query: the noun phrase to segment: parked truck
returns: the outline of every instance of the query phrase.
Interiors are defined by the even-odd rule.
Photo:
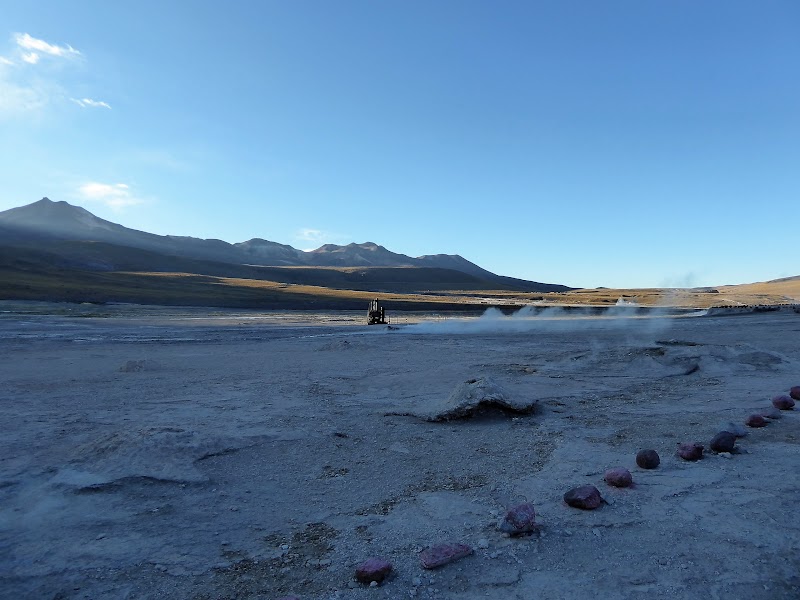
[[[368,313],[368,325],[381,324],[387,324],[385,317],[385,309],[378,298],[376,298],[370,302]]]

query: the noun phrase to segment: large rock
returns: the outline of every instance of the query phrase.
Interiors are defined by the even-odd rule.
[[[592,510],[597,508],[602,504],[602,499],[599,490],[595,487],[591,485],[585,485],[570,490],[564,494],[564,500],[569,506],[586,510]]]
[[[420,552],[420,562],[422,567],[426,569],[433,569],[465,557],[473,553],[473,548],[465,544],[457,543],[442,543],[427,548]]]
[[[699,460],[703,457],[704,445],[696,442],[689,442],[685,443],[678,443],[677,455],[684,460],[691,461],[695,461]]]
[[[636,456],[636,463],[640,468],[647,469],[654,469],[658,467],[660,463],[660,458],[657,452],[652,449],[645,449],[639,451]]]
[[[490,378],[478,378],[468,380],[458,385],[445,401],[437,400],[418,407],[415,411],[407,413],[427,420],[437,422],[470,417],[479,412],[493,408],[516,413],[528,413],[534,410],[537,401],[533,399],[518,399],[510,398],[504,390]]]
[[[361,563],[357,568],[355,573],[355,577],[360,583],[368,584],[375,582],[379,584],[391,573],[393,567],[391,563],[381,558],[373,557]]]
[[[763,427],[767,425],[767,419],[763,415],[759,414],[752,414],[746,419],[745,423],[748,427],[757,428]]]
[[[502,532],[507,533],[512,536],[518,536],[532,533],[536,529],[534,505],[527,503],[523,503],[509,509],[499,526],[499,528]]]
[[[628,470],[622,467],[617,467],[607,470],[604,476],[604,479],[609,485],[622,488],[632,486],[632,475]]]
[[[732,433],[727,431],[722,431],[713,437],[710,443],[710,448],[715,452],[721,453],[723,452],[732,453],[735,449],[736,436]]]
[[[783,410],[792,410],[795,405],[795,400],[791,397],[787,395],[782,395],[772,398],[772,405],[776,408]]]

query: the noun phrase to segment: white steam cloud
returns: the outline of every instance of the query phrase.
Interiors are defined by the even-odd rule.
[[[640,332],[650,334],[661,332],[669,328],[672,316],[702,316],[708,311],[700,310],[675,313],[662,308],[648,309],[629,304],[621,304],[610,307],[556,307],[526,306],[511,315],[506,315],[497,308],[489,308],[478,318],[452,318],[436,321],[427,321],[403,327],[398,331],[409,334],[498,334],[531,333],[544,331],[607,329],[629,329],[633,332]]]

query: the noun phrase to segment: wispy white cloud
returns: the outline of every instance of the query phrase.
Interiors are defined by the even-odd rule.
[[[299,230],[296,235],[296,239],[304,241],[319,242],[323,240],[328,237],[326,233],[320,230],[308,228],[304,228]]]
[[[111,184],[96,182],[88,182],[79,186],[78,191],[79,197],[87,201],[100,203],[106,206],[116,210],[122,209],[126,207],[143,204],[144,200],[134,195],[129,185],[122,183]]]
[[[82,53],[68,45],[64,46],[59,46],[33,37],[27,33],[15,34],[15,40],[17,45],[20,49],[27,50],[23,55],[23,60],[31,64],[35,64],[39,61],[41,54],[57,57],[63,57],[76,56]]]
[[[308,251],[316,248],[327,243],[341,243],[349,237],[338,233],[311,228],[303,228],[296,231],[294,235],[294,242],[297,243],[299,248]]]
[[[81,52],[70,45],[59,45],[34,37],[27,33],[11,34],[10,46],[0,58],[0,120],[26,116],[37,118],[46,115],[46,109],[71,100],[83,108],[112,108],[109,103],[89,98],[74,98],[67,89],[78,82],[72,79],[74,72],[69,68],[74,59],[83,57]]]
[[[71,98],[72,101],[82,107],[104,108],[111,109],[111,106],[107,103],[102,101],[98,101],[88,98],[79,99]]]

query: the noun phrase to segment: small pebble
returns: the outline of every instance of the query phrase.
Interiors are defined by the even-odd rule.
[[[652,449],[646,449],[638,452],[636,456],[636,463],[640,468],[647,469],[654,469],[658,467],[660,463],[660,458],[657,452]]]
[[[789,394],[792,399],[800,401],[800,386],[795,386],[790,389],[790,393]]]
[[[481,549],[486,549],[489,547],[489,543],[487,539],[479,539],[477,543],[477,547]]]

